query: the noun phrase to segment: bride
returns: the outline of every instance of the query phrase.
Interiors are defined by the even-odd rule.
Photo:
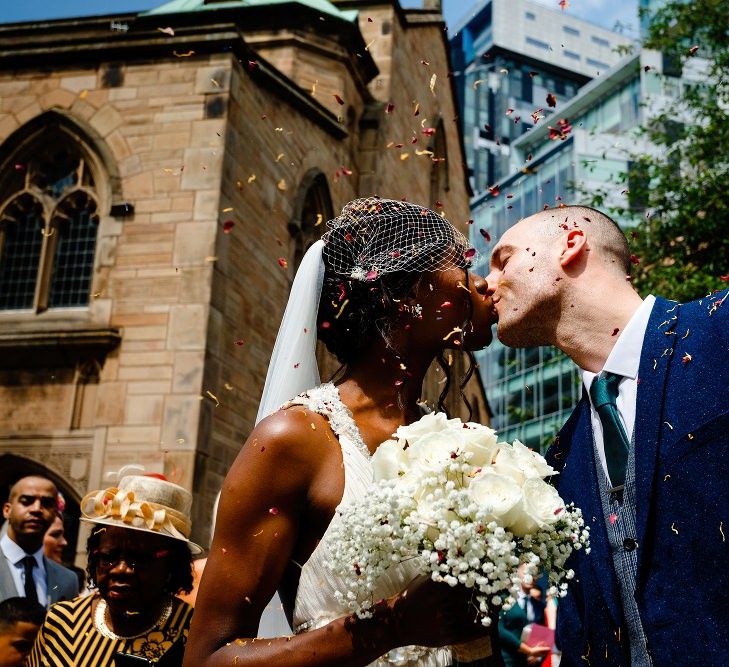
[[[339,583],[326,566],[328,529],[340,503],[364,502],[372,479],[371,455],[399,426],[421,418],[419,399],[426,370],[447,349],[476,350],[490,343],[495,316],[484,279],[468,271],[473,253],[464,236],[439,214],[414,204],[370,197],[348,203],[338,217],[328,223],[328,233],[310,248],[298,270],[271,361],[256,426],[227,475],[223,488],[212,547],[199,592],[185,656],[185,667],[248,665],[407,665],[438,666],[451,664],[449,645],[481,637],[486,630],[475,619],[465,590],[415,579],[407,563],[391,567],[378,584],[378,601],[371,619],[361,619],[342,609],[334,597]],[[255,639],[262,612],[277,589],[295,635],[271,639]],[[317,335],[344,366],[338,382],[320,385],[314,352]]]

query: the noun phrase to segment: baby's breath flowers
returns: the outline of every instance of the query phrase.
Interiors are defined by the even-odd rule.
[[[530,574],[548,573],[551,594],[564,595],[573,573],[564,566],[572,550],[589,546],[588,531],[578,507],[566,506],[555,489],[543,479],[556,473],[540,455],[519,443],[498,442],[495,431],[487,427],[434,413],[396,431],[395,438],[380,445],[372,460],[376,480],[365,503],[340,508],[331,528],[333,538],[329,543],[329,565],[346,583],[346,589],[337,592],[338,600],[361,617],[370,617],[376,582],[390,566],[407,560],[415,563],[420,574],[452,586],[461,585],[473,590],[472,603],[477,607],[483,626],[490,626],[493,612],[513,606],[520,583],[515,570],[520,563],[527,563]]]

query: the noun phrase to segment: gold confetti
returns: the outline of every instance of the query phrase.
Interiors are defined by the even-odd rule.
[[[415,153],[419,156],[426,155],[433,156],[434,154],[432,151],[428,150],[416,150]]]
[[[170,36],[174,36],[175,32],[173,28],[171,27],[159,28],[158,26],[157,30],[162,33],[166,34]]]
[[[341,315],[345,308],[348,304],[349,303],[349,299],[345,299],[341,306],[340,310],[338,312],[335,316],[335,319],[338,319]]]
[[[667,425],[671,430],[673,430],[673,426],[667,421],[662,422]]]
[[[173,55],[180,58],[187,57],[189,57],[195,54],[195,50],[191,50],[185,53],[178,53],[177,51],[173,51]]]
[[[251,174],[248,178],[247,181],[249,184],[256,180],[256,176],[255,174]]]
[[[220,403],[218,399],[211,391],[207,390],[206,391],[206,395],[210,398],[215,401],[216,405],[216,407],[219,407]]]
[[[318,82],[318,80],[314,80],[316,81],[312,84],[312,87],[310,93],[313,97],[316,93],[316,90]]]
[[[177,438],[177,444],[183,444],[185,443],[185,439],[183,438]]]
[[[211,78],[210,80],[214,87],[220,87],[220,83],[216,80]]]
[[[418,116],[420,112],[420,107],[419,103],[415,103],[414,111],[413,114],[414,116]]]
[[[312,430],[316,430],[315,424],[314,423],[310,423],[311,428]]]
[[[226,390],[230,391],[234,389],[233,385],[229,383],[225,383],[224,386]]]
[[[283,153],[279,153],[276,158],[275,161],[277,163],[283,158],[285,154]]]
[[[216,256],[207,256],[205,259],[206,262],[213,262],[218,260],[218,257]]]
[[[726,542],[726,538],[723,529],[723,521],[721,521],[719,526],[719,530],[722,536],[722,541],[725,542]]]
[[[477,90],[478,86],[486,82],[486,80],[475,80],[473,84],[473,90]]]
[[[287,185],[286,184],[285,179],[281,179],[277,184],[277,186],[280,191],[284,191],[287,189]]]
[[[44,237],[48,237],[52,236],[55,232],[55,228],[54,228],[48,233],[46,233],[46,231],[42,229],[41,232]]]
[[[88,94],[88,90],[85,89],[80,92],[79,97],[82,100],[86,98]]]
[[[227,207],[223,209],[223,212],[229,212],[233,210],[233,207]]]
[[[407,160],[410,156],[410,154],[408,153],[402,153],[400,156],[400,160],[402,161]]]
[[[437,75],[433,74],[430,80],[429,86],[432,94],[436,94],[434,92],[436,83]]]
[[[370,46],[377,40],[373,39],[365,46],[365,50],[369,52]]]
[[[442,340],[447,340],[454,334],[462,332],[462,328],[456,327],[446,335]]]
[[[694,435],[692,433],[688,433],[687,436],[687,437],[689,440],[693,440],[694,439]]]
[[[677,528],[675,526],[675,522],[671,524],[671,529],[675,534],[679,534],[679,532]]]
[[[317,213],[317,220],[316,218],[315,226],[317,226],[321,224],[323,220],[323,216],[321,213]]]
[[[690,329],[687,329],[686,333],[684,335],[681,339],[682,340],[686,338],[689,334],[690,333]]]
[[[671,475],[670,474],[666,474],[664,477],[664,481],[668,481],[671,477]]]

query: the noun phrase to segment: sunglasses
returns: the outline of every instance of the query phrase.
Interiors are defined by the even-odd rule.
[[[123,561],[130,569],[137,571],[149,568],[159,560],[165,557],[169,554],[169,550],[162,550],[150,553],[141,553],[127,552],[119,550],[103,551],[98,549],[91,553],[96,560],[96,568],[103,571],[109,570],[118,565]]]

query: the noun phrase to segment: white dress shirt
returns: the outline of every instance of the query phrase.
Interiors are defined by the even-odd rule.
[[[47,608],[49,601],[47,592],[46,571],[43,556],[43,546],[32,554],[28,554],[5,533],[0,538],[0,549],[8,561],[10,572],[18,592],[18,597],[25,597],[25,572],[23,560],[27,555],[32,555],[37,564],[33,569],[33,575],[39,603]]]
[[[655,300],[654,295],[649,295],[633,315],[623,331],[619,336],[602,369],[598,374],[580,368],[582,379],[588,395],[594,378],[599,374],[610,372],[622,376],[618,386],[618,395],[616,401],[617,409],[629,441],[632,440],[636,412],[637,382],[644,337]],[[609,475],[605,455],[602,428],[599,416],[590,397],[591,421],[600,462],[609,480]]]

